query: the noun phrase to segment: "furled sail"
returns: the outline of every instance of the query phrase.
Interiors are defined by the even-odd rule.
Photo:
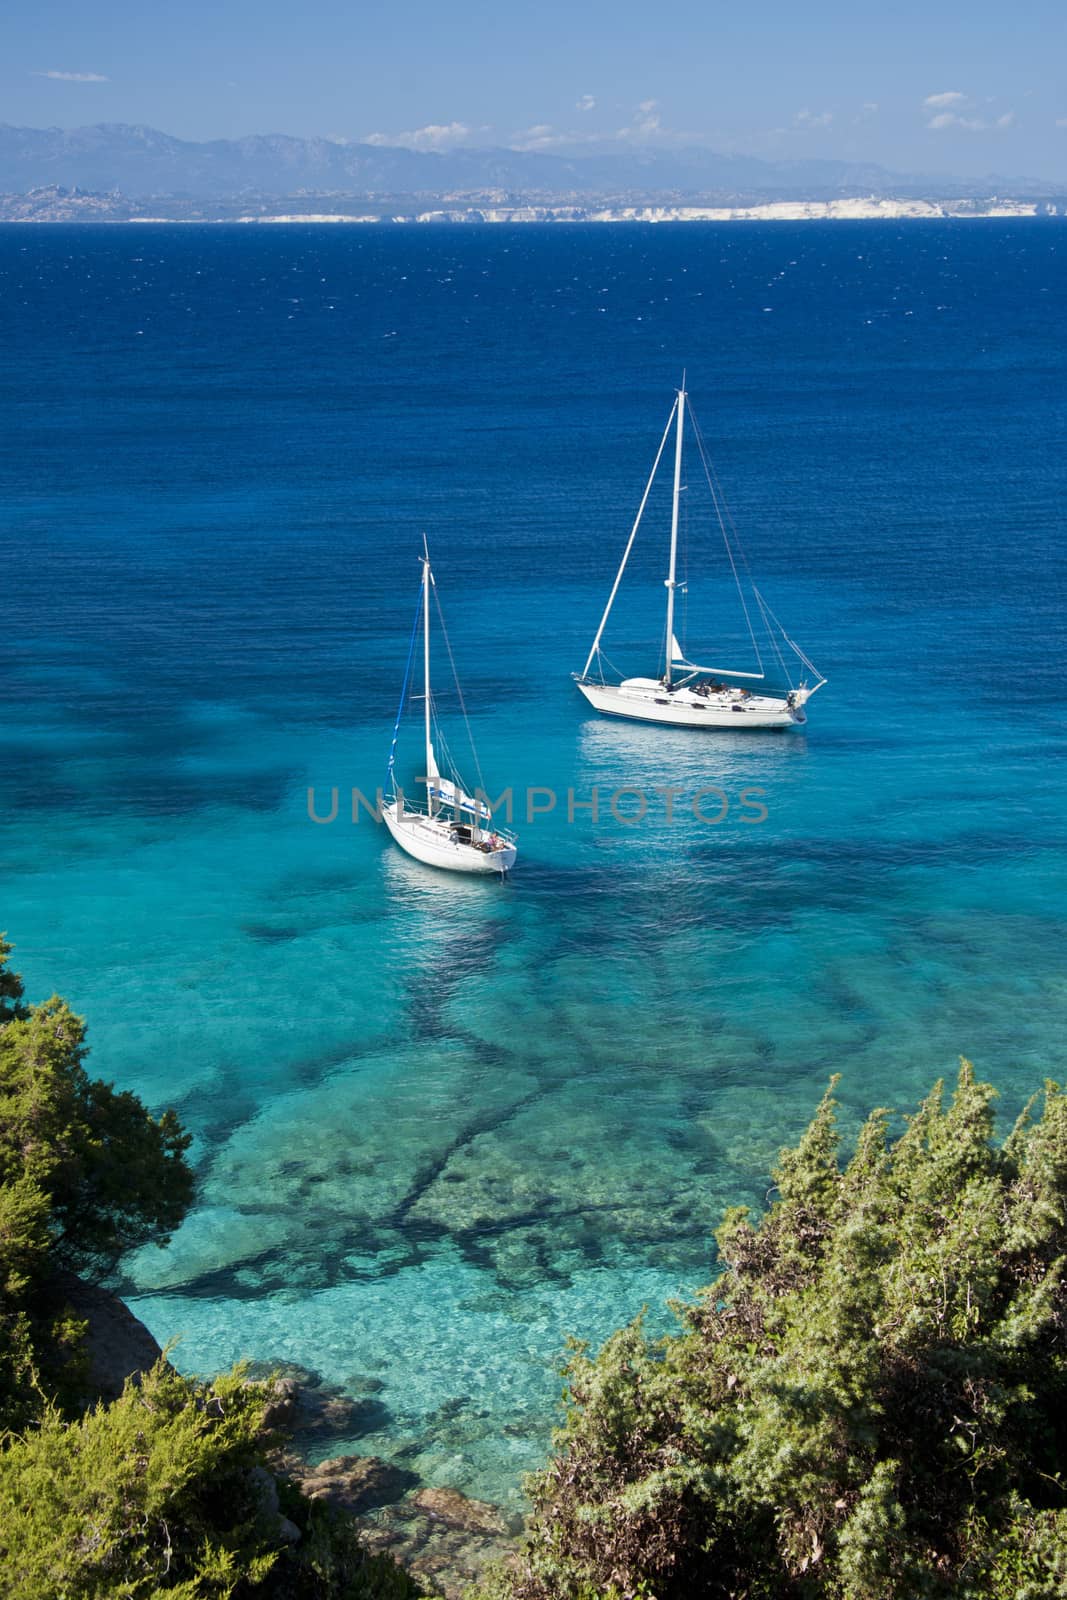
[[[448,806],[457,807],[486,822],[491,821],[491,812],[486,804],[460,790],[449,780],[434,774],[428,778],[428,793],[431,801],[438,801]]]

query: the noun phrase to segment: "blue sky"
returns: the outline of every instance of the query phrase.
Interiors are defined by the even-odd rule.
[[[989,4],[840,4],[729,6],[706,0],[655,6],[644,0],[528,0],[522,7],[484,0],[396,3],[325,0],[189,0],[179,7],[146,0],[46,1],[0,24],[0,121],[31,126],[71,126],[104,121],[145,123],[191,139],[280,132],[441,148],[465,144],[547,149],[667,148],[686,143],[774,158],[827,157],[874,161],[899,171],[1067,178],[1067,7],[1038,0],[1011,7]]]

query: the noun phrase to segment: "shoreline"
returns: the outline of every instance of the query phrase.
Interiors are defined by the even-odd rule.
[[[987,199],[886,199],[873,196],[825,200],[787,200],[748,205],[639,204],[618,206],[567,204],[440,204],[422,209],[383,211],[246,211],[224,216],[199,214],[177,216],[131,211],[134,203],[120,196],[49,191],[0,196],[0,223],[187,225],[250,225],[473,226],[529,224],[588,225],[830,221],[1067,220],[1067,198],[1016,199],[994,196]]]

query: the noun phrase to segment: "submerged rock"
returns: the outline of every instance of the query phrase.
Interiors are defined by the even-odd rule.
[[[416,1471],[373,1455],[340,1454],[315,1462],[306,1459],[330,1437],[347,1440],[360,1431],[356,1424],[370,1409],[384,1410],[374,1394],[380,1380],[355,1376],[351,1386],[365,1391],[360,1400],[322,1381],[319,1375],[288,1363],[259,1363],[249,1370],[258,1381],[270,1381],[265,1419],[268,1429],[290,1436],[285,1445],[271,1452],[272,1465],[294,1481],[309,1499],[324,1501],[354,1517],[364,1546],[376,1554],[389,1554],[443,1600],[460,1600],[488,1565],[508,1557],[523,1526],[522,1517],[448,1487],[429,1487]],[[446,1435],[456,1402],[446,1402],[437,1418]]]
[[[508,1518],[499,1509],[484,1502],[471,1500],[452,1489],[424,1489],[359,1520],[362,1543],[374,1553],[391,1554],[404,1568],[444,1600],[461,1600],[489,1566],[505,1559],[514,1551],[515,1536],[522,1530],[521,1518]]]
[[[411,1496],[411,1504],[429,1516],[460,1530],[491,1535],[501,1535],[521,1530],[522,1518],[507,1518],[499,1508],[487,1502],[468,1497],[453,1488],[422,1488]]]
[[[384,1461],[378,1457],[340,1456],[323,1461],[314,1466],[306,1465],[290,1469],[305,1494],[312,1499],[324,1499],[336,1506],[354,1514],[387,1505],[398,1500],[418,1482],[417,1475],[409,1470]]]
[[[264,1416],[264,1426],[269,1431],[281,1431],[291,1436],[299,1451],[313,1451],[329,1440],[349,1440],[386,1426],[389,1421],[388,1409],[371,1393],[357,1399],[340,1387],[323,1383],[317,1374],[287,1363],[255,1363],[248,1370],[250,1379],[255,1382],[269,1380],[270,1384]]]

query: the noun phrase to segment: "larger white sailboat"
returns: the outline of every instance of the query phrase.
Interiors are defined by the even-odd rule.
[[[494,826],[483,786],[474,796],[468,793],[450,757],[442,755],[448,772],[440,772],[434,741],[436,719],[431,689],[430,616],[431,593],[437,598],[425,537],[420,600],[412,633],[403,687],[391,746],[387,772],[387,798],[382,808],[382,817],[394,841],[411,856],[431,866],[468,874],[505,874],[514,865],[518,851],[514,834]],[[406,702],[421,617],[423,642],[424,772],[418,781],[426,786],[425,807],[409,806],[396,780],[395,766],[400,728]],[[460,704],[470,737],[469,723],[456,676]],[[448,748],[438,728],[438,742],[444,752]],[[444,636],[450,660],[452,649]],[[477,767],[472,738],[470,747]]]
[[[751,730],[793,727],[806,722],[805,704],[825,680],[781,627],[753,583],[750,587],[752,607],[747,600],[739,566],[745,565],[691,409],[684,386],[678,391],[610,595],[583,671],[574,675],[579,689],[593,708],[606,715],[687,728]],[[700,666],[688,659],[675,634],[675,595],[687,587],[677,577],[684,432],[687,411],[755,655],[756,672]],[[665,671],[658,677],[629,677],[613,683],[605,677],[606,662],[601,643],[672,428],[675,432],[674,470],[664,642]],[[774,669],[770,674],[765,668],[753,622],[754,610],[766,634]],[[816,680],[809,684],[805,675],[794,685],[786,651]]]

